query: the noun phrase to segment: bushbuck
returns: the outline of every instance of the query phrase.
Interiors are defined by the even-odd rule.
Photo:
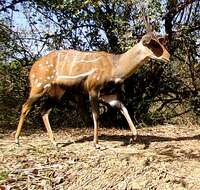
[[[15,137],[16,143],[19,143],[19,135],[26,116],[33,104],[34,103],[45,94],[48,94],[50,98],[58,100],[63,96],[64,92],[72,87],[76,87],[84,91],[88,94],[92,110],[92,114],[94,126],[94,145],[98,148],[98,128],[99,124],[98,122],[99,112],[98,103],[100,99],[114,107],[118,108],[125,117],[134,136],[136,136],[137,132],[126,108],[115,96],[105,95],[107,94],[101,95],[100,91],[107,83],[112,82],[117,83],[122,82],[136,72],[137,69],[150,59],[153,59],[161,61],[168,62],[170,56],[164,45],[164,38],[158,38],[153,32],[149,32],[143,36],[140,41],[126,52],[125,53],[116,55],[102,51],[98,52],[85,52],[73,50],[60,50],[51,52],[47,55],[42,57],[34,63],[31,69],[29,77],[31,89],[29,96],[22,108],[21,114]],[[42,114],[43,121],[48,133],[50,140],[54,143],[54,139],[48,117],[52,107],[50,103],[43,111]]]

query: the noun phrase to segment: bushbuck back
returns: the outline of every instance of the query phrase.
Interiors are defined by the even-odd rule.
[[[115,83],[122,82],[131,75],[150,58],[166,62],[169,61],[169,54],[163,45],[164,41],[163,38],[158,38],[152,33],[150,32],[143,36],[139,43],[138,43],[125,53],[118,55],[112,54],[105,52],[84,52],[73,50],[66,50],[54,51],[45,56],[42,57],[34,63],[31,69],[29,77],[31,88],[29,98],[23,106],[18,126],[15,137],[16,143],[19,143],[19,136],[25,118],[30,109],[32,104],[45,94],[48,94],[53,100],[59,100],[67,89],[76,86],[81,90],[83,89],[88,94],[92,109],[92,113],[94,125],[94,143],[97,148],[98,146],[98,117],[99,113],[98,104],[99,99],[119,109],[125,117],[134,136],[136,136],[137,132],[127,110],[123,104],[114,96],[100,94],[101,89],[109,82],[113,82]],[[48,116],[52,106],[48,104],[42,113],[42,117],[50,139],[53,143],[54,141],[53,134],[49,122]]]

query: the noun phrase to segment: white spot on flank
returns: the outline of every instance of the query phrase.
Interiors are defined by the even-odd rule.
[[[31,77],[34,78],[35,78],[35,75],[33,73]]]
[[[47,78],[48,79],[50,79],[49,75]]]
[[[36,84],[38,81],[38,79],[36,79],[35,82]]]
[[[52,67],[54,67],[54,65],[52,64],[49,65]]]
[[[47,66],[49,64],[47,60],[46,62]]]
[[[53,80],[54,76],[54,75],[52,75],[51,77]]]
[[[41,65],[43,64],[39,64],[39,67],[43,66]]]
[[[42,85],[42,83],[38,83],[37,86],[37,87],[41,87]]]

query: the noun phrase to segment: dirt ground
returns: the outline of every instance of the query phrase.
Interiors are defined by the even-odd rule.
[[[45,132],[41,129],[36,131],[24,130],[21,137],[21,146],[15,146],[12,131],[4,130],[0,127],[0,189],[26,189],[31,190],[35,189],[54,190],[80,190],[84,189],[89,190],[150,190],[185,190],[196,190],[200,189],[200,127],[196,126],[184,126],[167,125],[148,128],[142,128],[138,130],[139,135],[136,141],[130,144],[130,130],[110,129],[101,128],[99,132],[101,149],[95,149],[92,142],[92,136],[93,130],[88,128],[78,129],[60,129],[55,132],[55,137],[59,143],[57,148],[50,143]]]

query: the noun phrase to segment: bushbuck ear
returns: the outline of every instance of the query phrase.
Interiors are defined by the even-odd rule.
[[[168,35],[167,34],[163,37],[159,37],[158,39],[160,43],[164,46],[167,44],[169,39],[168,40]]]
[[[151,35],[150,35],[146,34],[148,35],[143,36],[141,40],[142,40],[143,45],[145,45],[145,46],[149,44],[150,43],[152,39]]]
[[[160,37],[158,38],[159,42],[163,45],[166,45],[166,38],[164,37]]]
[[[160,57],[163,53],[163,49],[159,42],[153,39],[151,39],[151,40],[147,46],[149,48],[150,48],[153,53],[158,57]]]

